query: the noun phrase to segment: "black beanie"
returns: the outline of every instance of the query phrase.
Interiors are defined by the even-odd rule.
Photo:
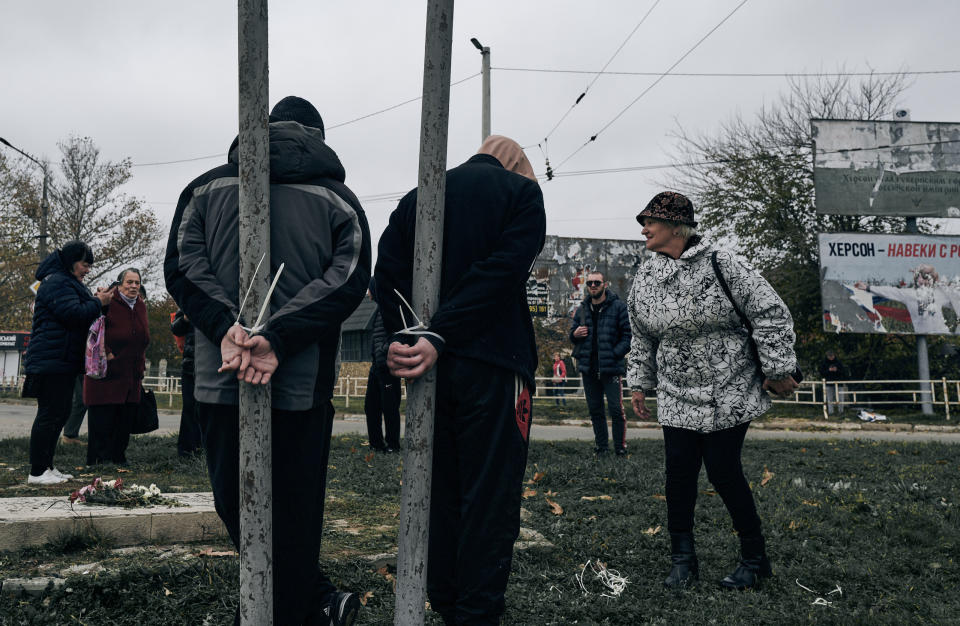
[[[322,118],[317,110],[311,103],[304,99],[296,96],[287,96],[278,102],[273,108],[270,114],[270,121],[294,121],[306,126],[320,130],[322,136],[325,138],[325,132]]]
[[[73,264],[79,261],[85,261],[92,265],[94,262],[94,257],[92,251],[88,245],[81,241],[76,240],[65,243],[59,252],[60,259],[68,271],[72,270]]]

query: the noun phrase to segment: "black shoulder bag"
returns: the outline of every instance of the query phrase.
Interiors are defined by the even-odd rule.
[[[130,427],[130,434],[144,434],[152,432],[159,429],[157,404],[155,395],[153,391],[145,388],[141,384],[141,396],[137,412],[133,417]]]
[[[721,287],[734,309],[743,325],[747,330],[750,350],[762,378],[766,378],[762,371],[761,363],[757,346],[753,334],[753,327],[750,321],[742,312],[734,300],[728,286],[720,269],[717,259],[717,251],[713,251],[711,258],[712,266]],[[798,364],[792,375],[794,381],[799,384],[803,379],[803,373]]]

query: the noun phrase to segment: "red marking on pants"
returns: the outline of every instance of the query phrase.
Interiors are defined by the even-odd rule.
[[[517,426],[520,433],[525,442],[528,441],[532,412],[531,398],[529,389],[525,384],[517,399],[515,407],[515,414]]]

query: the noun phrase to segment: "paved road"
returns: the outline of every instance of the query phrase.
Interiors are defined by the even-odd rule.
[[[781,439],[798,440],[821,439],[860,439],[906,441],[933,441],[960,443],[960,433],[861,431],[847,431],[823,432],[750,429],[747,438],[756,439]],[[29,436],[36,410],[33,405],[0,404],[0,438],[21,437]],[[564,440],[569,439],[590,440],[594,437],[590,426],[570,426],[538,425],[534,423],[531,433],[534,439],[545,440]],[[333,434],[359,433],[366,434],[364,417],[357,415],[349,415],[334,421]],[[159,417],[160,428],[156,434],[169,434],[179,429],[179,413],[168,413],[161,410]],[[629,428],[628,439],[660,439],[661,434],[658,428]],[[86,420],[85,419],[80,433],[86,434]]]

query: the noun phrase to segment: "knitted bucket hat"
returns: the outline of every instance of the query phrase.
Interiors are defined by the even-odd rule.
[[[636,217],[637,221],[642,225],[646,217],[654,218],[694,226],[698,225],[694,218],[694,208],[692,202],[685,196],[676,192],[666,191],[657,194]]]

